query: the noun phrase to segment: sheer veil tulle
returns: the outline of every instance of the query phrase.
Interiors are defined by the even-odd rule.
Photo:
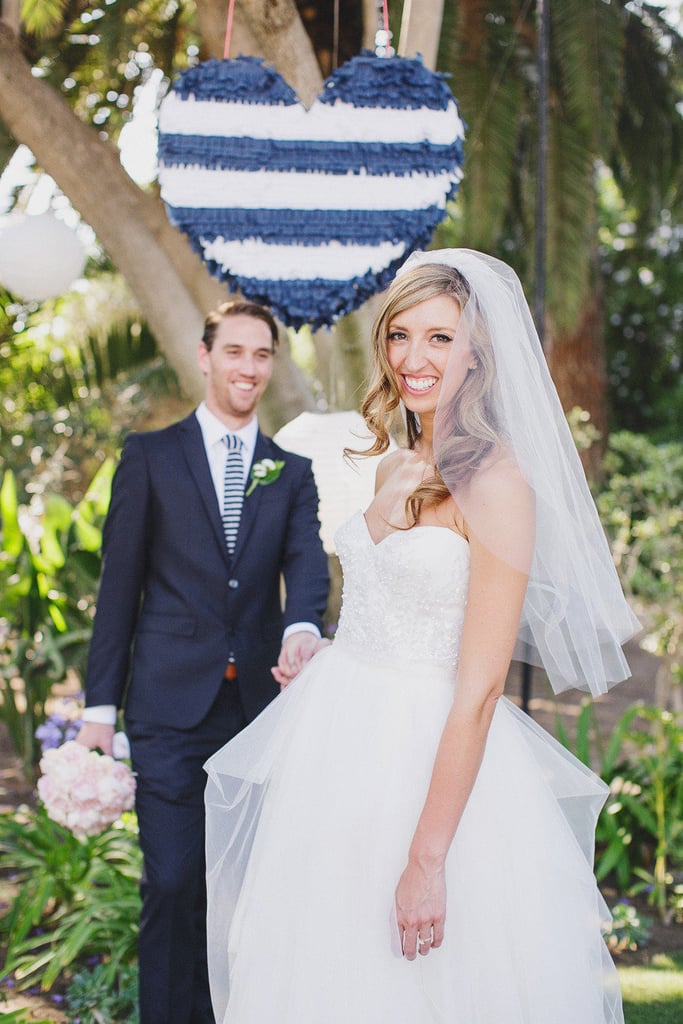
[[[620,646],[641,628],[626,602],[571,433],[555,390],[519,279],[508,265],[492,257],[465,248],[413,253],[398,273],[402,276],[425,264],[441,264],[457,269],[469,284],[470,296],[463,311],[453,348],[468,340],[473,348],[489,345],[495,367],[495,377],[488,397],[488,419],[499,439],[471,475],[463,477],[453,443],[453,396],[459,387],[449,384],[451,360],[442,383],[435,424],[434,450],[437,466],[471,530],[497,557],[526,570],[524,551],[517,552],[501,524],[500,510],[491,500],[485,477],[504,459],[515,463],[533,493],[535,508],[535,537],[526,598],[514,657],[545,669],[556,694],[572,686],[598,695],[631,674]]]

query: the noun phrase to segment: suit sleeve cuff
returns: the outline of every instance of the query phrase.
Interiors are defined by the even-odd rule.
[[[87,722],[106,725],[115,725],[117,717],[117,710],[115,705],[100,705],[98,706],[86,707],[81,714],[81,718],[83,722]]]
[[[307,622],[298,622],[290,625],[284,630],[283,637],[283,643],[291,634],[298,632],[310,632],[320,639],[321,635],[320,630],[314,624]]]

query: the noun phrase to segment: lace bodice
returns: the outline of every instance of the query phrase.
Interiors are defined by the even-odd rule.
[[[420,526],[392,533],[376,545],[371,539],[363,513],[358,512],[337,530],[336,543],[344,574],[343,597],[337,639],[369,657],[401,663],[418,662],[452,666],[456,664],[465,608],[469,574],[469,547],[465,539],[448,529],[434,526]]]

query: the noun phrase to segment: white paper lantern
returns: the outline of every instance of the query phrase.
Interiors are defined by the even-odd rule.
[[[51,212],[38,215],[11,215],[0,226],[0,282],[13,294],[25,301],[41,301],[63,294],[82,273],[86,262],[86,255],[77,234],[62,221],[57,219]]]
[[[285,449],[310,458],[320,498],[319,512],[321,521],[321,537],[327,554],[335,553],[334,536],[339,526],[357,511],[368,507],[374,495],[375,475],[380,457],[363,458],[352,461],[343,458],[344,447],[359,450],[369,449],[373,439],[361,415],[354,411],[322,414],[304,412],[281,428],[274,436],[274,440]],[[391,449],[396,447],[392,441]]]

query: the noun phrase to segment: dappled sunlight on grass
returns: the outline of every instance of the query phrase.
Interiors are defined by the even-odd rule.
[[[646,966],[620,968],[619,972],[624,1002],[625,1024],[679,1024],[683,1019],[683,951],[672,955],[660,954],[653,957],[651,962]]]

